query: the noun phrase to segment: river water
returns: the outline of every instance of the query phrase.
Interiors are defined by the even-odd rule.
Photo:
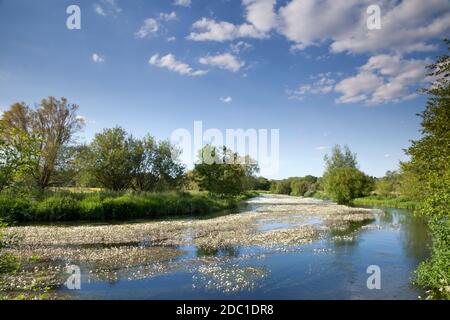
[[[410,210],[382,208],[384,215],[380,215],[372,222],[350,224],[347,229],[332,231],[325,237],[304,245],[264,248],[256,246],[242,247],[237,246],[211,250],[190,245],[180,246],[185,254],[168,263],[173,267],[167,268],[160,266],[161,271],[149,277],[132,277],[129,271],[120,274],[113,280],[93,279],[88,272],[82,272],[81,283],[81,290],[60,289],[62,294],[69,294],[70,298],[93,299],[416,299],[424,295],[422,291],[412,285],[410,280],[418,263],[428,257],[430,240],[428,231],[424,220],[413,216]],[[380,270],[380,289],[368,289],[367,280],[371,274],[367,273],[367,268],[372,265],[378,266]],[[262,231],[287,228],[286,224],[271,222],[260,226]],[[142,273],[143,266],[136,266],[134,275]],[[308,223],[315,224],[321,221],[312,219]]]

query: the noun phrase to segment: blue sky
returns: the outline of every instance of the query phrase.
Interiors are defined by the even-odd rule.
[[[70,102],[80,105],[79,114],[86,118],[86,126],[79,140],[87,141],[104,128],[120,125],[138,137],[150,133],[160,139],[168,138],[177,127],[192,130],[194,121],[202,120],[204,128],[280,129],[280,170],[273,178],[311,174],[321,175],[323,171],[323,157],[334,144],[347,144],[357,153],[361,170],[378,177],[388,170],[397,169],[399,160],[407,160],[402,149],[409,146],[409,140],[419,138],[420,120],[415,114],[424,109],[425,97],[415,93],[417,88],[425,85],[426,71],[424,67],[445,49],[440,40],[450,31],[450,3],[446,0],[418,1],[295,0],[281,1],[270,0],[216,1],[208,0],[154,1],[135,0],[63,1],[0,0],[0,109],[4,110],[18,100],[32,105],[48,95],[67,97]],[[81,10],[81,30],[69,30],[66,26],[68,5],[78,5]],[[369,30],[366,25],[368,6],[374,4],[381,8],[381,29]]]

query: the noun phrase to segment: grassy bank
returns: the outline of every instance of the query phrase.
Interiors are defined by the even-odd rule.
[[[175,192],[165,193],[115,193],[107,192],[89,193],[61,192],[53,193],[37,197],[10,195],[0,195],[0,219],[7,221],[74,221],[81,220],[90,221],[119,220],[162,217],[167,216],[196,215],[204,215],[222,210],[235,208],[245,199],[256,194],[251,193],[228,199],[215,198],[201,193],[179,193]]]
[[[369,197],[358,198],[353,200],[353,205],[363,205],[376,206],[396,208],[413,209],[411,210],[418,209],[420,206],[419,202],[413,201],[400,197],[391,198],[378,196],[367,196]]]

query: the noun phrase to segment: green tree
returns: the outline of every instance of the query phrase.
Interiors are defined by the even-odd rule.
[[[357,163],[356,154],[352,152],[346,144],[342,149],[340,145],[335,145],[332,149],[331,156],[326,155],[324,158],[326,167],[324,171],[328,171],[339,168],[357,168]]]
[[[422,214],[430,217],[429,223],[433,238],[432,256],[429,260],[421,264],[418,269],[416,282],[425,288],[431,298],[439,298],[450,299],[450,222],[449,218],[450,204],[450,77],[450,56],[446,54],[439,57],[435,63],[429,66],[429,76],[435,80],[431,87],[423,90],[429,97],[424,111],[418,115],[422,118],[421,127],[422,138],[416,141],[412,141],[412,145],[405,151],[410,157],[410,161],[402,164],[402,168],[408,178],[406,188],[414,190],[416,199],[422,200],[423,205],[420,210]],[[446,45],[450,51],[450,40],[445,40]]]
[[[194,173],[197,182],[200,188],[209,191],[210,193],[225,197],[239,195],[251,188],[250,179],[258,170],[256,163],[248,157],[242,157],[223,146],[221,149],[210,145],[207,145],[199,151],[199,162],[195,166]]]
[[[0,192],[7,188],[11,187],[23,178],[24,175],[29,174],[34,166],[38,154],[34,147],[38,140],[24,131],[14,128],[4,128],[0,126]]]
[[[90,145],[90,155],[89,168],[96,181],[103,187],[109,190],[117,191],[126,189],[131,187],[136,167],[139,162],[139,153],[137,150],[141,147],[132,136],[128,135],[124,129],[119,127],[109,129],[104,129],[102,133],[96,134]]]
[[[387,171],[384,177],[377,180],[375,186],[375,194],[383,196],[398,196],[400,193],[402,181],[402,174],[398,172],[394,171]]]
[[[326,170],[322,179],[322,183],[325,193],[335,201],[341,204],[346,204],[350,202],[355,198],[369,194],[373,187],[373,180],[362,172],[357,169],[357,163],[356,154],[351,152],[351,151],[347,145],[342,149],[340,146],[336,145],[332,150],[331,156],[326,155],[324,158],[326,165]]]
[[[324,176],[323,180],[325,193],[331,197],[335,201],[340,204],[346,204],[358,197],[367,196],[373,187],[373,182],[369,177],[359,170],[351,167],[347,167],[345,168],[338,168],[328,171]]]
[[[17,103],[12,105],[10,109],[4,112],[0,121],[0,126],[10,133],[15,132],[20,132],[24,133],[20,138],[19,142],[27,145],[30,141],[29,137],[35,137],[33,146],[36,157],[35,162],[35,166],[30,173],[31,179],[36,187],[42,190],[50,186],[55,184],[54,175],[57,170],[59,165],[65,165],[63,153],[64,147],[70,144],[76,132],[80,131],[84,123],[82,118],[77,117],[76,113],[78,106],[74,104],[69,104],[66,98],[57,99],[53,97],[46,98],[48,99],[43,99],[35,110],[30,108],[25,103]],[[13,140],[12,135],[8,139]]]

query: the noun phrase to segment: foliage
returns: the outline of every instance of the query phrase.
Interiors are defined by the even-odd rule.
[[[48,99],[43,99],[35,110],[30,108],[23,103],[17,103],[12,105],[10,109],[3,113],[0,124],[9,143],[16,139],[18,143],[28,148],[33,150],[34,169],[30,171],[30,179],[36,187],[42,190],[54,184],[53,178],[58,166],[65,164],[63,153],[64,147],[70,143],[75,133],[79,131],[84,123],[82,119],[76,116],[78,106],[73,104],[69,104],[66,98],[57,99],[53,97],[46,98]],[[19,136],[15,135],[16,132],[23,133]]]
[[[0,192],[7,188],[13,187],[21,180],[24,175],[29,174],[34,166],[34,160],[38,155],[37,151],[32,147],[37,143],[37,139],[23,130],[5,127],[0,123]]]
[[[375,196],[369,196],[367,197],[357,198],[352,201],[355,205],[379,206],[382,207],[401,208],[408,209],[418,209],[420,206],[420,202],[416,201],[409,200],[408,198],[402,197],[397,197]]]
[[[138,161],[136,149],[139,147],[132,137],[127,134],[125,130],[119,127],[109,129],[104,129],[102,133],[96,134],[90,146],[90,151],[91,157],[89,165],[92,174],[101,186],[109,190],[117,191],[125,189],[131,186],[134,170]]]
[[[251,180],[255,173],[259,170],[255,162],[248,157],[242,157],[223,146],[221,149],[210,145],[206,145],[199,153],[199,162],[195,166],[194,173],[196,181],[201,189],[221,197],[237,196],[251,189]]]
[[[289,179],[285,179],[285,180],[276,181],[272,181],[270,191],[272,192],[270,193],[281,194],[285,194],[289,195],[291,192],[291,182]]]
[[[35,199],[0,195],[0,218],[10,221],[68,221],[85,220],[89,221],[134,219],[139,218],[152,218],[166,216],[189,215],[203,215],[225,209],[236,208],[239,201],[256,194],[248,194],[224,200],[211,197],[199,193],[195,194],[175,192],[155,193],[144,192],[140,193],[106,192],[97,193],[50,193],[41,199]]]
[[[373,181],[365,174],[357,169],[349,167],[338,168],[328,171],[324,176],[324,189],[327,195],[328,195],[335,201],[340,204],[347,204],[357,197],[368,195],[373,187]]]
[[[390,196],[398,196],[400,193],[402,181],[402,174],[398,172],[394,171],[387,171],[384,177],[377,180],[375,184],[375,193],[378,195],[387,197]]]
[[[357,169],[357,163],[356,154],[352,152],[346,144],[342,149],[339,145],[335,145],[332,150],[331,156],[326,155],[324,158],[326,167],[322,182],[325,193],[332,199],[340,204],[348,204],[355,198],[369,195],[373,188],[374,184],[374,180],[363,173],[363,172]]]
[[[103,187],[109,190],[118,191],[132,188],[138,191],[158,191],[177,190],[182,187],[184,180],[184,166],[178,161],[178,150],[168,141],[163,141],[158,143],[149,135],[142,139],[135,139],[120,127],[110,129],[106,129],[101,133],[96,135],[94,139],[88,148],[90,154],[89,167],[93,177]]]
[[[331,156],[326,155],[324,158],[326,167],[324,172],[327,172],[335,169],[344,168],[357,168],[356,154],[352,152],[346,144],[342,149],[339,145],[335,145],[332,149]]]
[[[412,141],[412,145],[406,151],[412,160],[406,163],[402,163],[402,168],[408,178],[408,188],[416,191],[416,198],[423,201],[419,212],[424,215],[430,217],[429,223],[433,238],[432,257],[421,264],[417,270],[416,283],[427,289],[428,297],[450,299],[450,289],[449,285],[450,271],[449,263],[450,259],[450,225],[449,221],[450,201],[450,83],[449,79],[450,73],[450,56],[446,54],[438,58],[435,64],[429,66],[430,72],[429,76],[435,79],[431,87],[423,90],[428,96],[427,104],[425,110],[419,115],[422,119],[422,138],[416,141]],[[450,51],[450,40],[444,41]]]

